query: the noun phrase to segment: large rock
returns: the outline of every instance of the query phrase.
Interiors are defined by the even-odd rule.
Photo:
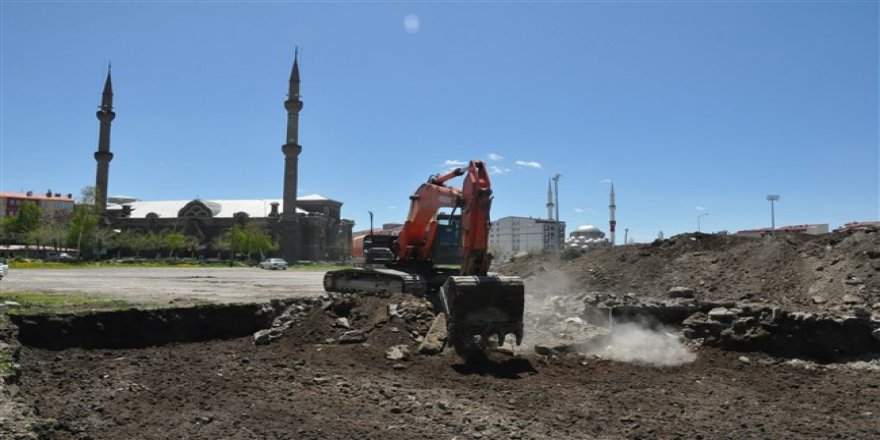
[[[406,360],[409,358],[409,349],[407,345],[396,345],[391,347],[386,351],[385,355],[386,359],[395,361]]]
[[[850,294],[845,294],[842,299],[843,304],[859,304],[863,302],[863,299],[856,295]]]
[[[439,313],[435,318],[427,334],[418,349],[420,354],[433,355],[438,354],[442,352],[448,336],[447,329],[447,321],[445,313]]]
[[[709,311],[708,314],[709,318],[721,322],[732,322],[735,317],[737,316],[735,312],[731,310],[724,307],[716,307]]]
[[[270,330],[265,329],[256,332],[253,336],[255,345],[268,345],[271,339],[270,336]]]
[[[669,289],[668,294],[669,298],[694,298],[695,294],[695,290],[693,288],[681,286],[677,286]]]
[[[339,338],[338,341],[340,344],[344,344],[361,343],[367,341],[367,336],[363,331],[359,330],[354,330],[343,333]]]

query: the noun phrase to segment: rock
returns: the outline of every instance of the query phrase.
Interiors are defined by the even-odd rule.
[[[367,336],[363,331],[359,330],[352,330],[344,333],[338,338],[338,343],[342,344],[361,343],[367,341]]]
[[[341,317],[335,320],[334,326],[340,328],[345,328],[349,329],[350,325],[348,319],[344,317]]]
[[[3,301],[2,305],[3,307],[1,308],[16,308],[21,307],[21,304],[17,302],[13,301]]]
[[[409,349],[407,345],[396,345],[391,347],[386,351],[385,355],[386,359],[392,360],[394,361],[407,360],[410,354]]]
[[[819,265],[815,267],[815,271],[822,271],[826,268],[822,265]]]
[[[695,295],[695,290],[692,288],[680,286],[669,288],[668,295],[671,298],[693,298]]]
[[[737,359],[741,362],[748,364],[751,362],[750,358],[746,356],[741,356]]]
[[[871,334],[876,340],[880,341],[880,328],[873,330]]]
[[[424,340],[419,347],[419,353],[429,355],[435,355],[442,352],[448,336],[447,331],[447,322],[445,313],[439,313],[435,318],[427,334],[425,335]]]
[[[845,304],[859,304],[863,302],[863,301],[859,296],[851,294],[847,294],[843,296],[842,301]]]
[[[727,322],[731,321],[736,317],[736,313],[724,307],[716,307],[711,310],[708,314],[709,318],[721,322]]]
[[[844,283],[847,285],[859,285],[864,284],[864,281],[856,277],[852,277],[845,280],[844,279]]]
[[[255,332],[253,336],[255,345],[268,345],[271,339],[270,330],[266,329]]]
[[[824,297],[817,295],[812,297],[812,300],[814,304],[822,304],[828,301]]]

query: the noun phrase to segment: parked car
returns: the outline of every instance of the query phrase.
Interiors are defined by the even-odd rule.
[[[4,278],[7,275],[8,271],[8,265],[5,259],[0,259],[0,279]]]
[[[60,253],[56,255],[50,256],[46,259],[49,261],[72,262],[79,260],[75,257],[65,252]]]
[[[280,258],[270,258],[261,262],[258,266],[262,269],[279,269],[286,270],[288,267],[288,263],[284,260]]]

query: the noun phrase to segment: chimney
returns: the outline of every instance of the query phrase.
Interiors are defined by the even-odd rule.
[[[26,194],[26,196],[30,197],[33,196],[33,191],[28,191]]]
[[[69,199],[73,199],[72,193],[69,193],[65,196]]]
[[[52,193],[51,189],[48,189],[46,193],[46,197],[51,197],[53,193]]]
[[[271,211],[268,215],[268,217],[279,217],[279,213],[278,210],[279,206],[279,202],[271,202]]]

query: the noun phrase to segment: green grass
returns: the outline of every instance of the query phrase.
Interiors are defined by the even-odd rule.
[[[7,301],[14,301],[22,306],[7,308],[2,312],[10,314],[55,313],[72,313],[90,311],[108,311],[132,308],[139,305],[125,300],[93,296],[85,294],[64,294],[33,292],[2,292],[0,296],[0,302]]]

